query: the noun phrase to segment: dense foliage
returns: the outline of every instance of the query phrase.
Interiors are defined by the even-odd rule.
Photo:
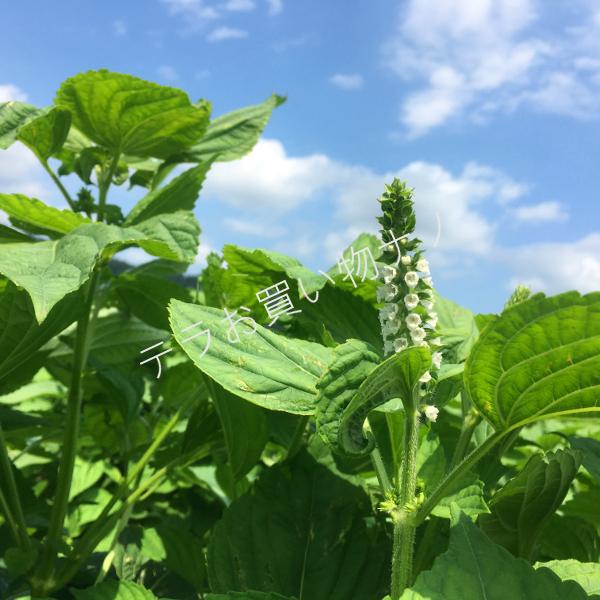
[[[192,211],[212,163],[238,159],[252,149],[275,108],[285,100],[279,96],[213,119],[209,101],[191,102],[185,92],[105,70],[77,75],[62,83],[52,106],[41,109],[19,101],[0,104],[0,149],[21,142],[34,153],[70,207],[67,211],[19,194],[0,193],[0,208],[10,219],[0,233],[0,597],[90,600],[268,600],[497,599],[558,600],[600,597],[600,293],[546,296],[518,288],[500,315],[476,315],[437,295],[420,240],[414,237],[415,219],[411,189],[395,179],[379,198],[381,237],[362,234],[328,272],[314,273],[293,258],[271,251],[226,245],[220,255],[212,254],[196,285],[188,286],[183,275],[197,254],[200,227]],[[108,201],[112,186],[130,186],[142,197],[129,211]],[[135,245],[156,259],[124,270],[114,254]]]

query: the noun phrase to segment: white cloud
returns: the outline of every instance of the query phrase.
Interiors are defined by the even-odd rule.
[[[513,217],[519,222],[531,223],[534,224],[538,223],[559,222],[566,221],[569,217],[568,213],[560,202],[548,201],[532,205],[522,206],[515,208],[512,212]]]
[[[19,143],[15,143],[6,150],[0,150],[0,193],[18,193],[44,200],[48,204],[47,175],[35,157],[26,147]],[[66,206],[65,202],[54,203],[62,208]]]
[[[268,6],[268,11],[270,15],[276,15],[282,12],[283,8],[283,0],[267,0]]]
[[[216,7],[211,5],[203,0],[161,0],[168,8],[170,13],[176,16],[180,16],[186,23],[188,30],[193,31],[204,28],[205,25],[219,18],[220,14]]]
[[[587,119],[600,116],[600,70],[596,63],[600,58],[600,25],[592,19],[582,19],[583,25],[567,27],[556,37],[549,26],[543,33],[533,27],[551,14],[546,5],[533,0],[410,0],[402,5],[400,20],[395,32],[384,45],[386,63],[399,77],[413,85],[401,103],[399,119],[410,138],[422,135],[439,126],[459,117],[466,117],[475,122],[482,122],[498,111],[511,111],[526,105],[540,111]]]
[[[362,88],[364,83],[363,77],[359,74],[347,74],[337,73],[329,78],[330,83],[339,88],[345,90],[357,90]]]
[[[244,219],[226,218],[223,222],[227,228],[235,232],[247,235],[258,236],[262,238],[276,238],[286,234],[287,230],[285,227],[271,224],[266,221],[255,221]]]
[[[228,0],[223,6],[224,10],[235,12],[249,12],[254,10],[256,6],[253,0]]]
[[[27,101],[27,94],[15,85],[8,83],[10,84],[0,84],[0,102],[19,101]]]
[[[217,163],[211,169],[204,187],[206,195],[218,197],[227,203],[242,209],[249,206],[264,213],[276,212],[282,214],[311,199],[315,193],[334,182],[336,176],[334,163],[326,155],[316,154],[300,157],[289,157],[282,144],[277,140],[261,139],[250,154],[235,162]]]
[[[207,37],[207,41],[212,42],[217,42],[227,40],[237,39],[241,39],[247,37],[248,33],[244,30],[236,28],[232,28],[227,26],[222,26],[213,30]]]
[[[552,294],[574,289],[584,293],[600,289],[600,233],[593,233],[577,241],[570,243],[538,243],[504,251],[504,258],[513,268],[515,274],[510,283],[510,289],[519,283],[527,285],[535,291],[542,291]]]
[[[121,37],[127,35],[128,31],[128,28],[126,23],[122,20],[115,20],[113,23],[113,32],[115,36]]]
[[[172,82],[176,81],[179,77],[177,72],[175,68],[169,65],[161,65],[157,70],[158,76],[163,80],[167,82]]]

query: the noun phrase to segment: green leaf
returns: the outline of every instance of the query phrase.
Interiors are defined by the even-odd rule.
[[[105,464],[100,460],[88,461],[76,456],[72,482],[69,493],[69,500],[93,486],[101,478],[105,471]]]
[[[46,161],[53,155],[60,151],[66,140],[71,124],[71,116],[68,110],[57,108],[52,108],[47,112],[28,122],[19,128],[18,135],[18,139],[31,149],[42,161]]]
[[[363,490],[336,476],[302,451],[293,462],[275,466],[264,472],[249,492],[231,504],[213,530],[208,551],[208,569],[211,588],[216,593],[249,590],[278,593],[282,595],[313,600],[372,600],[382,593],[382,579],[388,575],[388,547],[379,528],[367,530],[364,517],[371,512],[369,499]]]
[[[582,452],[583,458],[583,465],[594,478],[600,486],[600,442],[596,439],[572,436],[569,436],[568,438],[572,447]]]
[[[215,382],[210,381],[211,396],[215,405],[223,430],[228,458],[228,464],[235,482],[239,480],[247,474],[256,464],[260,458],[269,437],[268,425],[265,410],[229,392]]]
[[[75,127],[95,143],[108,149],[114,154],[119,153],[137,156],[148,156],[164,158],[184,150],[199,140],[204,133],[208,123],[209,113],[205,106],[197,107],[191,104],[187,95],[183,91],[159,85],[128,75],[110,72],[103,69],[79,74],[66,80],[61,86],[55,100],[56,105],[70,110]]]
[[[491,514],[480,517],[479,524],[489,537],[509,549],[513,554],[526,558],[532,557],[539,534],[546,523],[562,503],[576,474],[581,463],[581,456],[578,451],[561,451],[550,452],[545,455],[537,454],[532,457],[521,472],[515,477],[507,482],[490,500]]]
[[[414,401],[414,396],[420,384],[419,379],[431,366],[431,354],[427,348],[414,346],[394,354],[378,365],[367,377],[360,386],[357,393],[343,413],[338,436],[338,442],[340,446],[346,453],[362,455],[372,450],[373,440],[364,436],[363,431],[363,424],[369,412],[375,408],[394,398],[400,398],[406,406],[411,406]]]
[[[6,382],[8,376],[20,366],[32,360],[32,355],[79,317],[83,304],[78,294],[72,294],[65,298],[50,311],[49,318],[40,325],[37,321],[32,302],[25,291],[18,289],[13,283],[8,282],[0,294],[0,381]]]
[[[14,143],[21,128],[23,126],[37,117],[45,113],[49,109],[40,109],[32,105],[23,102],[13,101],[0,103],[0,149],[5,149]]]
[[[434,305],[438,318],[438,331],[444,342],[444,361],[451,363],[460,363],[465,361],[479,335],[474,313],[435,293]]]
[[[600,292],[582,296],[576,292],[569,292],[549,298],[539,294],[504,311],[502,315],[488,325],[475,345],[467,361],[465,372],[465,381],[470,397],[479,410],[498,431],[510,430],[543,418],[585,414],[600,410]]]
[[[206,596],[206,600],[296,600],[290,597],[285,597],[278,594],[252,591],[247,591],[245,592],[231,592],[224,594],[209,594]]]
[[[185,171],[166,185],[151,191],[135,205],[124,221],[124,225],[133,225],[156,215],[183,209],[189,211],[193,209],[206,175],[212,164],[209,160],[199,165]]]
[[[600,598],[600,563],[584,563],[574,560],[556,560],[547,562],[539,562],[534,565],[536,569],[549,569],[555,573],[564,581],[575,581],[585,590],[587,594],[596,598]]]
[[[4,225],[0,224],[0,244],[10,243],[17,242],[30,242],[35,241],[27,235],[19,231],[13,229]]]
[[[20,194],[0,194],[0,209],[4,211],[10,217],[17,219],[22,222],[30,224],[41,230],[63,234],[68,233],[84,223],[91,223],[91,220],[80,214],[67,210],[62,210],[49,206],[34,198],[30,198]]]
[[[188,260],[194,254],[197,243],[198,225],[193,217],[184,213],[175,213],[171,215],[161,215],[137,225],[139,229],[125,228],[99,223],[84,224],[57,241],[45,241],[33,243],[13,243],[3,245],[0,257],[0,272],[27,291],[32,299],[37,320],[41,323],[55,304],[68,294],[78,289],[88,280],[95,265],[102,255],[132,244],[139,245],[150,254],[172,260]]]
[[[142,540],[142,553],[155,562],[162,562],[168,569],[173,571],[187,581],[198,591],[205,589],[206,567],[205,563],[204,548],[202,542],[189,531],[180,526],[163,524],[155,528],[144,528]]]
[[[204,161],[215,155],[217,161],[229,161],[240,158],[246,154],[253,148],[271,116],[273,110],[284,102],[286,98],[274,94],[263,103],[236,110],[216,118],[210,122],[204,136],[185,153],[186,160],[197,162]]]
[[[400,600],[505,600],[509,599],[538,600],[586,600],[587,596],[581,587],[573,582],[563,582],[549,570],[544,569],[536,570],[524,560],[515,558],[505,549],[492,543],[470,520],[467,516],[453,509],[453,518],[456,524],[451,528],[449,550],[438,557],[430,571],[423,571],[418,577],[413,587],[403,593]]]
[[[281,410],[296,414],[313,414],[316,406],[316,383],[324,371],[331,357],[331,350],[315,343],[285,338],[257,324],[255,333],[252,325],[246,322],[237,324],[240,340],[234,343],[235,337],[228,338],[229,325],[222,310],[172,300],[169,305],[170,321],[174,337],[198,368],[231,393],[271,410]],[[211,334],[209,347],[203,357],[202,353],[207,345],[207,334],[187,342],[183,340],[207,328]],[[247,313],[242,311],[234,318],[246,317]]]
[[[359,340],[350,340],[334,348],[332,361],[317,384],[318,393],[317,400],[316,420],[317,430],[324,442],[332,449],[338,449],[338,436],[342,416],[364,380],[380,361],[379,355],[373,351],[369,345]]]
[[[117,581],[107,580],[91,588],[80,590],[74,588],[70,588],[70,592],[72,593],[76,600],[158,600],[152,592],[133,582],[129,581]]]

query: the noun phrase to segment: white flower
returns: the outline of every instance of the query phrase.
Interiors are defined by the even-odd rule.
[[[434,352],[432,356],[432,364],[438,369],[442,368],[441,367],[442,357],[442,353],[438,351],[439,352]]]
[[[432,287],[433,287],[433,281],[431,277],[427,277],[423,278],[423,281],[427,286]]]
[[[378,287],[376,292],[377,296],[377,301],[380,302],[384,301],[388,302],[394,299],[398,291],[397,285],[390,283]]]
[[[430,317],[427,322],[428,325],[433,329],[435,329],[437,325],[438,321],[438,316],[437,314],[432,312],[431,314],[430,312]]]
[[[412,257],[408,255],[406,255],[401,257],[401,263],[406,266],[411,264],[412,261]]]
[[[420,258],[417,263],[416,268],[419,271],[429,274],[430,270],[428,261],[424,258]]]
[[[385,319],[392,320],[396,318],[398,311],[398,305],[391,303],[386,303],[380,311],[380,312],[384,317]]]
[[[393,345],[395,352],[398,352],[408,347],[408,342],[406,338],[405,337],[401,337],[394,340]]]
[[[384,342],[384,354],[390,354],[394,350],[394,346],[391,341],[386,340]]]
[[[429,344],[424,340],[420,340],[422,341],[414,342],[414,344],[415,346],[420,347],[425,347],[429,348]]]
[[[427,405],[423,411],[425,416],[429,421],[436,422],[437,418],[439,414],[439,409],[436,407],[431,405]]]
[[[417,328],[410,330],[410,334],[413,341],[418,342],[424,340],[426,336],[426,332],[423,328],[419,327],[415,327]]]
[[[421,303],[422,305],[428,312],[432,310],[433,308],[433,302],[432,302],[428,300],[422,300]]]
[[[415,313],[409,313],[405,320],[407,327],[411,330],[417,328],[421,323],[421,318],[419,314]]]
[[[441,346],[443,345],[441,339],[441,337],[438,337],[431,340],[430,341],[431,345],[436,346]]]
[[[383,325],[382,332],[385,338],[389,334],[394,334],[398,332],[400,328],[400,323],[397,321],[393,320],[389,320]]]
[[[384,272],[383,276],[384,278],[384,282],[387,284],[391,283],[397,275],[397,271],[395,267],[391,265],[385,265],[384,268]]]
[[[428,383],[432,378],[431,374],[428,370],[427,372],[423,374],[419,380],[422,383]]]
[[[413,288],[416,287],[419,281],[419,276],[417,272],[413,271],[408,271],[405,275],[404,279],[409,288]]]
[[[404,302],[407,309],[410,310],[414,309],[419,303],[419,297],[417,294],[411,293],[404,296]]]

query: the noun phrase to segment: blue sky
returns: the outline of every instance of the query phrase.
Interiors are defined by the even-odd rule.
[[[443,294],[477,311],[498,311],[514,285],[521,281],[550,294],[574,288],[583,291],[600,290],[600,9],[594,0],[478,0],[372,0],[368,2],[334,0],[139,0],[127,2],[19,2],[4,6],[0,74],[0,100],[25,99],[37,105],[48,104],[61,80],[82,70],[104,67],[183,88],[193,100],[204,97],[212,101],[215,115],[265,99],[272,92],[288,95],[288,102],[278,109],[254,153],[241,161],[214,167],[196,208],[204,232],[199,262],[206,253],[227,243],[270,248],[292,255],[315,269],[326,268],[360,231],[376,231],[377,198],[385,182],[398,175],[414,187],[419,231],[428,248],[434,281]],[[16,147],[0,155],[0,190],[25,192],[60,206],[60,198],[24,150]],[[137,197],[117,188],[112,199],[129,207]],[[434,249],[438,214],[442,225],[439,243]],[[130,251],[130,259],[139,260],[140,252]]]

